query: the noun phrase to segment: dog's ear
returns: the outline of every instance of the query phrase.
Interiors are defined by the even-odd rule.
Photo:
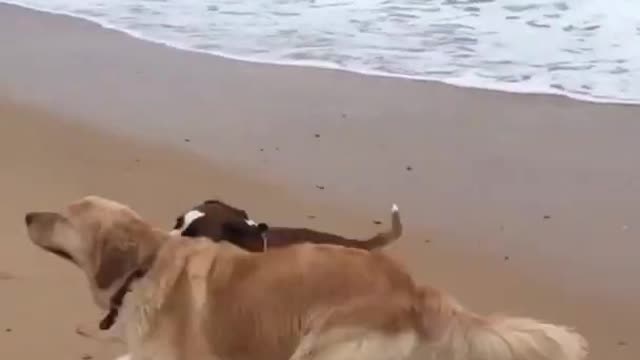
[[[269,229],[268,225],[265,223],[260,223],[256,225],[250,225],[243,221],[227,221],[222,224],[222,238],[229,241],[233,242],[235,240],[247,237],[248,236],[253,236],[260,235]]]
[[[254,232],[254,226],[249,225],[244,221],[227,221],[222,223],[221,230],[222,239],[227,240],[232,242],[239,239],[252,235]]]
[[[257,227],[259,232],[262,234],[263,233],[269,230],[269,226],[265,223],[258,223]]]
[[[101,289],[109,288],[116,280],[123,278],[133,269],[137,266],[138,254],[138,249],[135,242],[130,237],[132,236],[131,232],[126,229],[111,229],[104,234],[98,256],[99,258],[98,266],[95,275],[96,286]]]

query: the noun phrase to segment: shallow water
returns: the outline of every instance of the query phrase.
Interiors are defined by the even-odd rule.
[[[218,1],[188,0],[20,0],[9,2],[39,9],[82,17],[152,40],[184,48],[255,61],[333,67],[360,72],[437,80],[464,86],[532,93],[556,93],[591,101],[640,103],[640,33],[640,3],[624,0],[345,0],[224,0]]]

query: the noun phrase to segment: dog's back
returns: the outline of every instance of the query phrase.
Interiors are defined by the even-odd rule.
[[[325,341],[343,331],[350,332],[353,327],[365,332],[378,332],[393,331],[394,326],[405,327],[407,331],[413,332],[414,317],[413,308],[418,295],[412,280],[402,268],[385,256],[370,254],[362,250],[346,249],[337,246],[304,244],[271,251],[264,254],[233,256],[214,264],[210,279],[210,289],[208,293],[208,314],[205,327],[208,333],[216,335],[210,338],[211,346],[221,358],[234,359],[289,359],[305,341],[316,346],[318,341]],[[393,317],[393,324],[388,322]]]
[[[420,297],[409,275],[397,264],[382,254],[372,254],[366,251],[329,245],[297,245],[258,254],[250,253],[228,244],[203,244],[203,239],[186,242],[175,239],[158,259],[158,267],[151,270],[149,277],[165,291],[164,300],[156,298],[152,303],[163,304],[157,313],[149,318],[157,329],[150,329],[146,348],[151,349],[167,341],[173,343],[169,351],[179,354],[199,354],[199,359],[266,360],[289,359],[303,347],[314,347],[323,341],[339,341],[353,331],[372,333],[396,332],[399,328],[415,333],[415,301]],[[154,290],[146,293],[160,294]]]

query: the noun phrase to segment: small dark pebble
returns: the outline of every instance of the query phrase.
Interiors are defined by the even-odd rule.
[[[322,190],[326,189],[325,188],[325,187],[320,185],[316,185],[316,188]]]
[[[413,170],[412,166],[407,166],[406,169],[408,171],[412,171]]]
[[[191,141],[190,139],[186,138],[183,140],[188,143]]]
[[[381,221],[375,220],[372,222],[376,225],[380,225],[383,223]]]
[[[314,134],[315,138],[320,138],[320,134],[315,134],[315,136]]]
[[[262,148],[260,148],[259,151],[262,152],[265,150]]]
[[[307,218],[310,219],[314,219],[317,217],[313,215],[308,215]]]
[[[626,346],[629,344],[625,341],[621,341],[623,340],[620,341],[619,340],[617,344],[620,346]]]
[[[135,159],[136,164],[137,163],[140,163],[142,161],[139,159]]]
[[[551,216],[549,215],[545,215],[543,218],[546,220],[551,218]]]
[[[500,231],[504,231],[504,227],[502,224],[500,227]]]
[[[504,256],[504,260],[507,261],[511,258],[508,256]]]
[[[15,279],[15,276],[9,273],[0,271],[0,280],[10,280]]]
[[[345,113],[342,113],[341,116],[344,120],[347,116]]]
[[[276,147],[275,150],[278,151],[279,151],[279,147]]]
[[[431,243],[431,240],[429,239],[425,239],[424,242],[427,243]]]
[[[80,358],[83,360],[89,360],[93,359],[93,356],[91,355],[85,354],[87,355],[84,355]]]
[[[6,327],[5,332],[9,333],[13,331],[12,330],[11,328],[7,328]]]

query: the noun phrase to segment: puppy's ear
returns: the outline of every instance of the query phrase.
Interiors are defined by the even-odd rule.
[[[102,246],[99,250],[99,261],[95,276],[96,285],[101,289],[109,288],[116,280],[123,278],[133,269],[137,266],[138,250],[135,242],[130,239],[131,233],[123,229],[114,229],[105,233],[105,237],[102,242]]]
[[[261,234],[269,230],[269,226],[265,223],[258,223],[257,228],[258,230]]]
[[[221,230],[222,239],[227,240],[232,242],[241,238],[243,238],[251,234],[253,226],[247,224],[243,221],[227,221],[222,223]]]
[[[253,236],[260,235],[270,229],[266,223],[260,223],[256,225],[250,225],[243,221],[227,221],[222,224],[222,238],[232,242],[238,239],[244,238],[249,236]]]

